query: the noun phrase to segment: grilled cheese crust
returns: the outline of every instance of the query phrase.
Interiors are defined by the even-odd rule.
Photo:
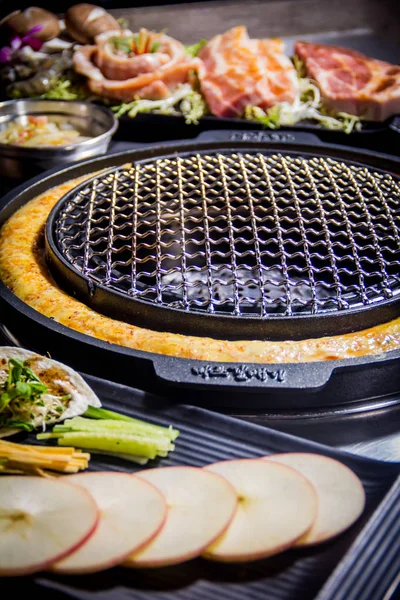
[[[20,208],[5,224],[0,233],[0,277],[16,296],[40,313],[74,330],[95,338],[133,349],[178,357],[211,361],[269,363],[291,363],[340,359],[377,354],[400,348],[400,318],[372,328],[349,334],[297,341],[229,341],[154,331],[136,326],[101,315],[66,293],[54,281],[44,261],[44,228],[49,213],[58,200],[71,189],[94,174],[90,174],[78,179],[72,180],[47,191]]]

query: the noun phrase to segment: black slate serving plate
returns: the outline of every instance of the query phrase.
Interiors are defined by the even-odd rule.
[[[400,463],[384,463],[351,455],[318,444],[202,409],[186,405],[171,406],[164,400],[127,387],[87,376],[87,381],[99,395],[105,407],[164,425],[172,424],[181,431],[175,450],[169,458],[154,462],[151,466],[193,465],[199,467],[218,460],[260,456],[279,452],[296,451],[315,452],[336,458],[350,467],[362,480],[366,493],[367,503],[362,517],[352,528],[334,540],[314,548],[292,550],[266,560],[251,563],[231,565],[214,563],[199,559],[174,567],[140,571],[117,568],[94,575],[75,577],[63,577],[42,573],[30,578],[4,579],[0,582],[2,597],[9,593],[17,594],[38,592],[42,600],[49,598],[73,598],[81,600],[170,600],[174,599],[187,600],[311,600],[317,598],[321,600],[380,600],[400,567],[400,557],[397,548],[400,529],[400,480],[395,481],[400,472]],[[124,461],[92,455],[91,469],[129,471],[137,469]],[[373,596],[369,595],[372,583],[375,587]],[[340,595],[341,589],[347,589],[346,596]]]
[[[295,130],[317,134],[322,142],[376,150],[399,155],[400,116],[395,116],[383,123],[368,122],[364,123],[360,131],[354,130],[351,134],[346,134],[341,131],[330,130],[313,122],[303,121],[290,127],[282,127],[277,130],[268,129],[256,122],[235,118],[220,118],[212,116],[202,117],[197,125],[187,125],[183,116],[178,116],[150,113],[139,114],[133,119],[124,114],[120,119],[120,125],[115,137],[116,140],[144,143],[169,140],[192,139],[204,131],[225,130],[262,131],[271,132],[277,131],[282,132]]]

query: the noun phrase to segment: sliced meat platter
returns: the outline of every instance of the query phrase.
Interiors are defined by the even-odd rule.
[[[349,132],[361,129],[366,121],[382,122],[398,113],[400,104],[400,67],[362,54],[351,49],[297,40],[292,58],[285,53],[285,45],[280,38],[253,39],[244,25],[236,26],[211,38],[187,46],[166,33],[150,31],[144,28],[134,31],[122,27],[109,12],[95,5],[77,3],[68,10],[63,20],[43,9],[28,9],[12,13],[2,21],[3,38],[9,39],[8,45],[0,49],[0,78],[5,98],[39,97],[63,100],[85,99],[106,103],[118,116],[127,115],[132,118],[141,113],[183,116],[187,124],[197,124],[202,117],[236,118],[274,129],[303,122],[315,123],[328,129]]]

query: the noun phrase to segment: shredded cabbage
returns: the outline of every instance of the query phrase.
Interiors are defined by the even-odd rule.
[[[125,114],[132,118],[141,113],[153,113],[169,115],[183,115],[187,124],[197,124],[199,120],[206,112],[206,104],[200,93],[196,91],[188,84],[180,84],[172,95],[164,99],[158,100],[137,99],[131,102],[111,107],[118,118]]]
[[[79,87],[73,84],[73,82],[63,77],[57,80],[55,85],[51,87],[48,91],[38,97],[45,99],[68,100],[83,100],[88,99],[88,94],[83,90],[83,86]]]
[[[258,122],[269,128],[274,129],[284,126],[291,126],[301,121],[308,120],[316,121],[328,129],[333,130],[340,130],[346,133],[350,133],[361,128],[361,119],[360,117],[341,112],[330,114],[324,106],[320,91],[316,83],[311,79],[305,76],[305,72],[304,63],[297,58],[299,57],[293,57],[293,62],[298,74],[299,84],[299,88],[297,96],[293,103],[285,102],[277,104],[266,111],[256,106],[247,106],[244,113],[244,119]]]

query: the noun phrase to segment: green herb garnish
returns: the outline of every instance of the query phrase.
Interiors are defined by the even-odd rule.
[[[152,53],[154,53],[158,51],[161,45],[161,42],[157,41],[153,41],[150,46],[149,52]]]
[[[43,384],[37,376],[33,373],[31,369],[25,366],[23,362],[18,359],[13,358],[8,360],[8,375],[6,380],[1,387],[0,404],[0,414],[6,409],[12,401],[18,398],[23,400],[27,400],[33,403],[39,398],[41,394],[47,392],[47,386]]]
[[[114,37],[110,38],[110,42],[116,51],[122,52],[130,55],[133,51],[133,45],[135,42],[135,36],[130,36],[128,37]]]
[[[128,29],[129,27],[129,20],[124,17],[120,17],[116,19],[121,29]]]
[[[148,53],[154,53],[158,51],[162,43],[158,40],[151,41],[151,37],[149,33],[141,29],[140,33],[130,36],[115,36],[109,39],[111,44],[116,51],[129,55],[138,55]]]
[[[0,420],[0,427],[5,427],[13,429],[20,429],[27,432],[30,432],[34,430],[34,426],[32,424],[17,420],[11,420],[3,421],[1,417]]]
[[[8,362],[8,371],[6,379],[0,385],[0,427],[11,427],[31,431],[37,427],[44,427],[45,423],[58,420],[65,410],[71,397],[70,395],[56,396],[50,394],[48,388],[32,370],[27,363],[12,357]]]
[[[198,43],[191,45],[186,45],[185,48],[186,53],[193,57],[196,57],[200,51],[207,43],[207,39],[202,38]]]

